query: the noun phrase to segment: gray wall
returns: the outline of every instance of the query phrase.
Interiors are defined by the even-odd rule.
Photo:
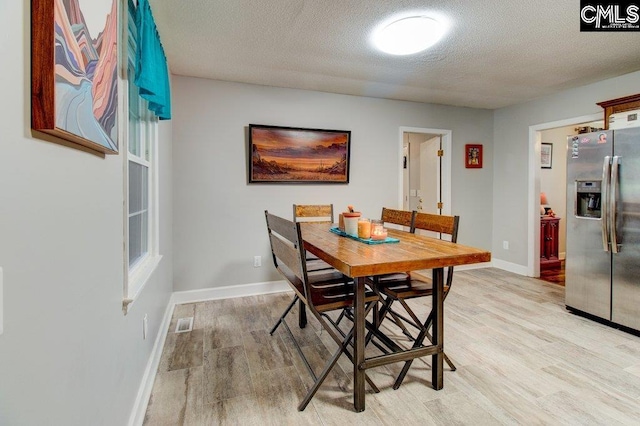
[[[0,337],[0,425],[123,425],[127,423],[156,336],[172,290],[171,215],[171,125],[164,123],[161,130],[161,248],[164,257],[158,269],[126,317],[122,312],[123,284],[123,199],[122,156],[108,156],[104,158],[34,138],[30,134],[30,2],[11,2],[0,5],[0,57],[5,58],[0,71],[0,221],[0,266],[4,268],[4,332]],[[146,312],[149,318],[149,338],[142,340],[142,318]]]
[[[293,203],[333,203],[338,213],[351,203],[367,217],[378,217],[383,206],[398,207],[400,169],[400,126],[451,129],[453,146],[452,211],[462,216],[459,242],[487,249],[491,247],[493,164],[492,159],[493,111],[452,107],[241,84],[174,76],[172,84],[175,109],[173,129],[174,151],[174,290],[179,291],[277,280],[270,257],[263,213],[264,209],[291,218]],[[246,128],[250,123],[300,127],[352,130],[350,183],[346,185],[283,185],[247,184]],[[485,165],[483,169],[464,169],[464,151],[465,143],[482,143],[485,147]],[[263,268],[253,268],[253,255],[263,255]]]
[[[502,109],[496,110],[494,116],[494,168],[493,209],[496,213],[493,218],[493,257],[522,266],[527,266],[527,249],[534,244],[529,240],[527,232],[528,208],[529,126],[604,112],[596,103],[637,93],[640,86],[640,71],[581,87],[565,91],[530,102]],[[502,250],[502,240],[510,240],[510,250]],[[540,206],[536,205],[536,215]]]

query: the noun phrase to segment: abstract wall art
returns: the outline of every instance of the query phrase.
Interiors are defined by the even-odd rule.
[[[32,129],[37,130],[106,154],[117,154],[118,147],[118,0],[31,0],[32,20]]]
[[[249,124],[249,183],[349,183],[349,173],[350,131],[283,127]]]

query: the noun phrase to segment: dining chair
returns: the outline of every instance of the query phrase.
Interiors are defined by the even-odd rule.
[[[311,222],[334,223],[333,204],[293,204],[293,218],[294,222]],[[333,270],[333,267],[309,252],[305,252],[308,273],[316,273],[319,271]],[[299,307],[299,324],[300,328],[305,328],[307,321],[305,305],[300,300]]]
[[[313,205],[303,205],[293,204],[293,213],[294,221],[306,221],[323,222],[334,223],[333,204]]]
[[[412,211],[393,209],[383,207],[381,215],[381,220],[386,224],[393,224],[398,225],[412,229],[416,212]]]
[[[369,278],[371,285],[380,296],[383,301],[378,313],[378,325],[390,314],[395,322],[413,342],[413,348],[421,346],[426,338],[432,340],[429,330],[433,322],[433,309],[424,321],[420,320],[406,301],[420,297],[431,296],[433,292],[432,279],[419,272],[411,272],[406,274],[385,275]],[[457,239],[459,220],[459,216],[449,216],[415,212],[410,232],[414,233],[418,230],[424,230],[438,233],[441,239],[445,236],[449,236],[451,241],[455,243]],[[443,300],[445,300],[452,286],[454,267],[447,267],[444,288]],[[411,366],[412,360],[406,362],[393,387],[394,389],[398,389]],[[445,353],[443,357],[453,372],[457,369]],[[393,308],[395,302],[399,303],[405,311],[407,316]],[[414,328],[419,332],[416,336],[408,330],[405,324]]]
[[[333,204],[313,205],[303,205],[293,204],[293,218],[294,222],[317,222],[334,223]],[[330,265],[308,252],[305,252],[307,263],[307,271],[310,272],[322,270],[333,269]]]
[[[311,275],[307,271],[300,223],[290,221],[265,211],[267,227],[274,264],[279,273],[283,276],[294,292],[294,299],[276,325],[270,332],[272,335],[279,324],[284,326],[291,338],[297,351],[306,367],[314,379],[314,383],[298,407],[298,411],[303,411],[306,407],[343,353],[353,362],[353,356],[349,349],[352,340],[354,328],[345,333],[327,313],[353,306],[355,288],[352,280],[336,270],[331,270]],[[338,349],[326,363],[320,375],[316,375],[286,322],[285,317],[298,300],[301,300],[318,321],[331,338],[337,343]],[[365,293],[365,308],[367,314],[380,299],[374,292],[369,291]],[[364,376],[375,393],[380,391],[369,377]]]
[[[385,225],[391,224],[403,227],[407,227],[411,230],[413,226],[415,211],[409,211],[382,207],[381,219]],[[396,280],[401,279],[406,279],[409,275],[402,273],[392,274],[385,275],[386,279],[392,279]],[[373,323],[375,328],[378,328],[379,324],[378,320],[379,314],[378,306],[374,307]],[[344,316],[348,316],[351,320],[353,316],[352,313],[349,309],[345,309],[340,315],[337,320],[339,324]],[[368,336],[368,342],[371,338],[371,335]],[[378,276],[377,279],[379,279],[383,276]],[[381,351],[385,349],[380,347]]]

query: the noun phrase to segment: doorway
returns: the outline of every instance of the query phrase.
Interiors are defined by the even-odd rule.
[[[416,210],[433,214],[451,214],[451,131],[443,129],[400,127],[400,143],[402,163],[399,192],[400,196],[398,205],[405,210]]]
[[[528,234],[529,242],[527,275],[533,277],[541,277],[540,263],[541,235],[540,211],[541,207],[541,192],[545,192],[549,200],[549,192],[554,194],[547,207],[551,207],[561,219],[561,241],[564,242],[566,233],[562,220],[566,218],[566,200],[566,136],[578,133],[575,129],[587,123],[592,123],[602,119],[602,114],[594,114],[574,118],[541,124],[529,127],[529,203]],[[541,151],[542,143],[553,143],[551,169],[541,169]],[[560,255],[564,259],[564,251],[560,249]],[[559,277],[554,277],[550,279],[558,281]]]
[[[545,217],[545,225],[540,228],[547,230],[546,235],[541,236],[541,245],[547,243],[546,250],[550,250],[554,257],[550,258],[541,256],[540,273],[540,278],[549,282],[564,285],[564,261],[566,257],[566,227],[568,215],[573,212],[567,210],[567,183],[567,172],[566,168],[567,162],[567,136],[596,131],[604,128],[604,120],[600,120],[537,131],[537,138],[547,150],[548,161],[545,167],[541,166],[540,175],[541,208],[549,209],[549,213]]]

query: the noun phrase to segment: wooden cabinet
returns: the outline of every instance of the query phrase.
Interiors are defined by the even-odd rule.
[[[640,93],[635,95],[627,96],[626,97],[614,99],[597,103],[600,106],[604,109],[605,129],[609,129],[609,118],[611,114],[638,109],[640,109]]]
[[[560,218],[558,217],[542,216],[540,222],[541,227],[540,234],[540,268],[541,270],[553,268],[559,268],[561,264],[559,257],[559,224]]]

